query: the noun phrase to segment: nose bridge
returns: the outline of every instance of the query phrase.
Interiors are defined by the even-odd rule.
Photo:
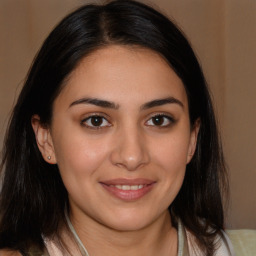
[[[143,131],[135,124],[130,125],[122,127],[119,131],[116,140],[114,149],[112,153],[112,160],[115,165],[121,166],[125,168],[130,171],[138,169],[141,166],[146,164],[149,160],[149,153],[146,146],[145,136],[143,135]]]

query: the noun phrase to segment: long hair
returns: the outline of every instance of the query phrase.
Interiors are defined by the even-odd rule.
[[[51,123],[53,102],[63,87],[68,76],[77,66],[82,59],[97,49],[110,45],[129,45],[140,46],[156,52],[162,56],[183,82],[188,97],[191,128],[199,118],[201,123],[196,151],[192,160],[187,166],[184,182],[176,198],[169,208],[173,219],[179,218],[190,232],[194,234],[201,249],[208,255],[213,255],[215,248],[215,238],[223,228],[223,214],[222,193],[227,187],[226,173],[223,156],[210,95],[201,68],[189,43],[182,33],[173,22],[157,11],[139,2],[126,0],[116,0],[103,5],[89,5],[83,6],[63,19],[50,34],[37,55],[29,72],[24,85],[12,114],[6,135],[1,166],[3,178],[3,183],[0,201],[0,248],[9,248],[25,252],[32,246],[42,249],[44,246],[42,237],[57,234],[61,224],[64,223],[64,209],[68,201],[67,192],[61,179],[57,165],[50,165],[44,161],[38,149],[31,125],[31,117],[35,114],[40,116],[41,123],[47,125]]]

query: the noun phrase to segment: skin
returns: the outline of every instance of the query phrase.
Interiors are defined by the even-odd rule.
[[[69,196],[70,210],[70,218],[81,240],[91,255],[167,255],[177,255],[177,231],[172,225],[168,207],[172,203],[179,191],[183,182],[186,166],[191,159],[195,150],[199,126],[198,122],[191,128],[189,117],[187,96],[182,82],[162,57],[150,50],[140,48],[115,45],[103,48],[84,58],[70,76],[61,92],[54,102],[53,111],[53,117],[50,127],[41,126],[39,116],[33,116],[32,124],[37,140],[38,146],[45,160],[51,164],[58,164],[61,175]],[[141,178],[153,181],[152,189],[143,196],[133,200],[124,200],[112,194],[101,184],[111,179],[124,178],[128,181]],[[113,103],[113,108],[80,101],[85,98],[95,98]],[[169,98],[158,104],[148,104],[149,102]]]
[[[16,251],[12,251],[3,249],[1,251],[0,249],[1,256],[20,256],[22,255],[18,252]]]

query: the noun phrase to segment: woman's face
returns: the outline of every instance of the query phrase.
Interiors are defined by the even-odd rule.
[[[96,222],[117,230],[138,230],[152,223],[166,213],[169,206],[173,201],[181,187],[184,177],[186,165],[190,160],[195,149],[197,129],[191,129],[189,117],[187,96],[181,80],[161,57],[152,51],[140,48],[120,46],[110,46],[99,50],[84,58],[77,68],[73,71],[64,88],[54,102],[52,123],[50,129],[46,134],[44,127],[39,128],[39,138],[45,138],[48,142],[41,148],[44,158],[51,163],[57,163],[65,186],[68,192],[72,217],[77,220],[83,219],[89,222]],[[47,159],[47,155],[51,155],[51,160]]]

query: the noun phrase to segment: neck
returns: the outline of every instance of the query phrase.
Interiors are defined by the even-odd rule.
[[[155,221],[142,229],[133,231],[120,231],[112,229],[92,220],[87,216],[83,218],[76,218],[71,214],[71,221],[81,241],[88,251],[90,255],[97,256],[103,255],[108,256],[131,255],[135,256],[140,255],[161,255],[166,256],[177,255],[177,230],[172,226],[170,214],[167,210]],[[77,221],[82,219],[84,221]]]

